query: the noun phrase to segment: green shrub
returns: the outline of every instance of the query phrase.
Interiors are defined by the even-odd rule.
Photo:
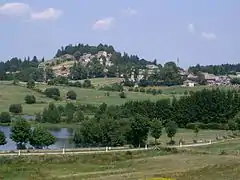
[[[10,123],[11,121],[11,117],[9,112],[2,112],[0,115],[0,122],[3,123]]]
[[[47,83],[49,85],[54,85],[55,83],[55,81],[53,80],[48,80]]]
[[[135,89],[131,87],[127,90],[131,92]]]
[[[91,81],[89,79],[85,79],[87,80],[84,80],[83,85],[84,88],[91,88],[92,86]]]
[[[144,92],[146,92],[145,88],[140,88],[140,92],[146,93]]]
[[[34,95],[27,95],[26,94],[25,99],[26,104],[32,104],[36,103],[36,99]]]
[[[120,98],[126,98],[126,94],[124,92],[120,92],[119,94]]]
[[[58,88],[53,87],[51,88],[47,88],[44,93],[47,97],[55,99],[55,100],[59,98],[60,96],[60,92]]]
[[[31,79],[31,81],[30,79],[27,83],[27,88],[31,89],[35,87],[35,81]]]
[[[152,93],[152,89],[150,88],[146,90],[146,92],[147,94],[151,94]]]
[[[156,89],[152,89],[152,94],[155,95],[157,94],[157,90]]]
[[[9,112],[16,114],[18,114],[22,113],[22,109],[23,111],[22,106],[21,104],[11,104],[9,107]]]
[[[77,96],[76,92],[72,90],[68,91],[66,95],[67,99],[76,100]]]
[[[162,94],[164,92],[160,89],[158,89],[157,92],[157,94]]]
[[[139,88],[135,87],[137,88],[134,88],[134,92],[139,92]]]
[[[105,92],[105,96],[108,96],[106,97],[110,96],[110,93],[109,92]]]

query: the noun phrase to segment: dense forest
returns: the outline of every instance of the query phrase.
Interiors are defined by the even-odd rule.
[[[236,72],[240,72],[240,64],[227,64],[215,65],[211,65],[201,66],[198,64],[195,66],[189,67],[189,72],[194,72],[192,73],[197,74],[199,72],[204,72],[216,75],[221,75],[236,74]]]

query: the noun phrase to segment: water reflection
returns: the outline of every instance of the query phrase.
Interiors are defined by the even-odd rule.
[[[73,130],[68,128],[52,128],[48,130],[56,137],[56,142],[54,145],[50,146],[49,145],[49,149],[61,149],[65,147],[66,148],[74,148],[75,146],[75,145],[72,140],[73,132]],[[7,142],[7,144],[3,146],[0,146],[0,150],[14,150],[18,149],[16,147],[15,141],[14,143],[10,138],[10,126],[0,126],[0,131],[1,131],[5,134]]]

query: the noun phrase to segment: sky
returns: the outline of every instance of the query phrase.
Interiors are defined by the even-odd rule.
[[[204,65],[210,64],[237,63],[240,61],[240,22],[238,18],[240,14],[240,0],[203,0],[199,1],[187,0],[153,0],[149,1],[143,0],[73,0],[66,1],[62,0],[21,0],[17,1],[7,0],[0,0],[0,60],[5,61],[13,57],[18,57],[22,58],[28,56],[46,57],[44,59],[51,59],[60,47],[70,44],[82,43],[92,45],[97,45],[100,43],[113,45],[116,50],[122,52],[126,52],[130,54],[136,54],[140,57],[152,61],[155,59],[162,64],[167,61],[175,61],[179,57],[179,65],[183,67],[187,67],[198,63]]]

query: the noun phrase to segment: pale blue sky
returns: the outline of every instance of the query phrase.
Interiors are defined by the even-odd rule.
[[[186,67],[197,63],[206,64],[237,63],[240,59],[240,21],[238,20],[240,13],[240,0],[234,0],[155,0],[92,0],[21,0],[17,1],[5,0],[1,0],[0,5],[0,60],[3,61],[15,56],[20,57],[36,55],[47,59],[53,57],[57,49],[63,45],[79,43],[87,43],[91,45],[96,45],[100,43],[104,43],[114,45],[115,49],[121,52],[125,51],[131,54],[136,54],[140,57],[149,60],[157,59],[159,63],[163,63],[169,60],[174,60],[179,57],[181,66]]]

